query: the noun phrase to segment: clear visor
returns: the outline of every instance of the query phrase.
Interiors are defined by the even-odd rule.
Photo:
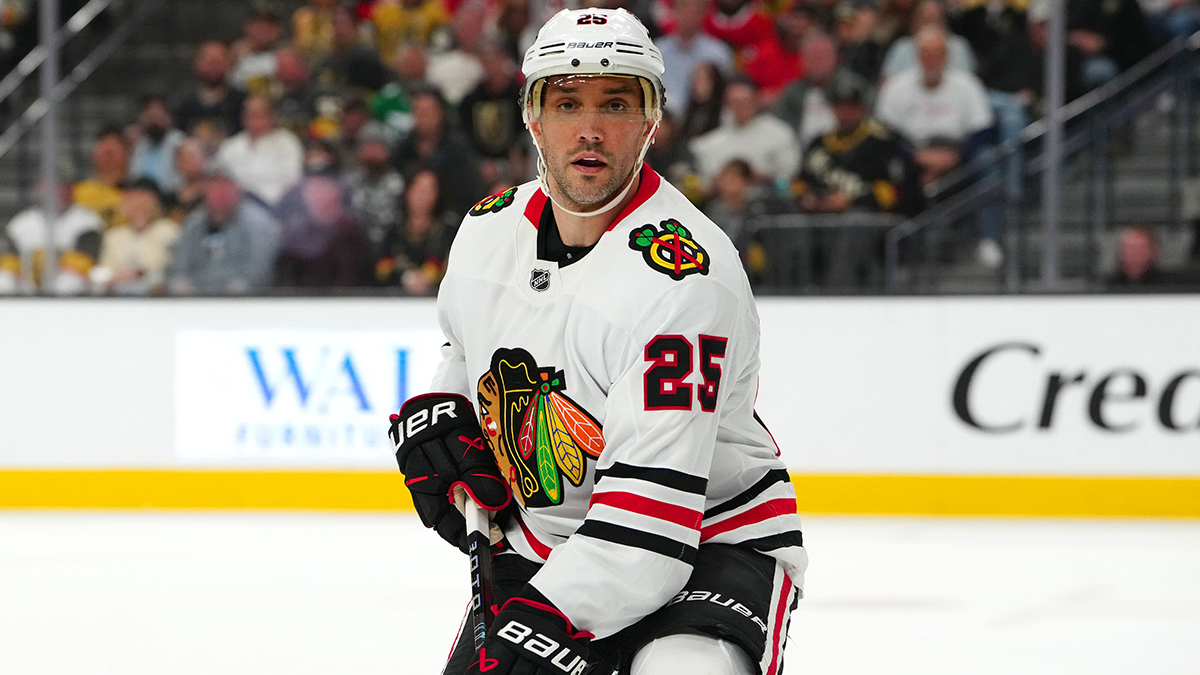
[[[591,75],[565,75],[545,78],[535,82],[530,92],[531,120],[551,123],[576,121],[586,118],[595,118],[606,122],[637,123],[659,119],[653,86],[643,78],[635,76]],[[651,106],[647,109],[645,101],[651,101]]]

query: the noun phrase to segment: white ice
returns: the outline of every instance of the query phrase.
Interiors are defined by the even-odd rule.
[[[466,602],[466,560],[408,515],[208,512],[62,512],[0,511],[0,673],[7,675],[252,675],[435,674],[445,656]],[[811,557],[806,596],[793,620],[787,657],[787,673],[858,674],[1180,675],[1200,673],[1200,521],[874,518],[808,517],[804,535]]]

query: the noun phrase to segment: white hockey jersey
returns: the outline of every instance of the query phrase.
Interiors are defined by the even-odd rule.
[[[476,402],[484,434],[521,507],[505,531],[512,548],[527,559],[546,563],[530,582],[579,627],[605,638],[666,604],[686,583],[700,543],[742,544],[778,559],[798,589],[807,563],[793,489],[772,437],[754,412],[759,370],[759,322],[751,291],[735,248],[722,231],[655,172],[644,166],[637,194],[585,258],[564,267],[538,257],[538,225],[549,200],[534,181],[482,201],[466,216],[453,245],[438,299],[439,321],[448,341],[432,390],[459,393]]]

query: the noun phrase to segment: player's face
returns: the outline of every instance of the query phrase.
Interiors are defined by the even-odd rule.
[[[641,83],[633,77],[553,77],[547,81],[540,116],[530,125],[543,152],[551,182],[572,209],[584,211],[606,203],[622,190],[634,169],[652,124],[645,116]]]

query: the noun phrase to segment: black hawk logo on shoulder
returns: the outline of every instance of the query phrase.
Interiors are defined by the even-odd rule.
[[[517,187],[511,187],[507,189],[484,199],[471,208],[468,215],[473,216],[480,216],[489,213],[495,213],[500,211],[513,203],[515,195],[517,191]]]
[[[692,236],[688,230],[675,219],[668,219],[660,222],[658,227],[648,224],[636,229],[630,233],[629,245],[631,249],[641,252],[646,263],[654,270],[670,276],[673,280],[681,280],[692,274],[706,275],[709,271],[710,259],[707,252]]]

